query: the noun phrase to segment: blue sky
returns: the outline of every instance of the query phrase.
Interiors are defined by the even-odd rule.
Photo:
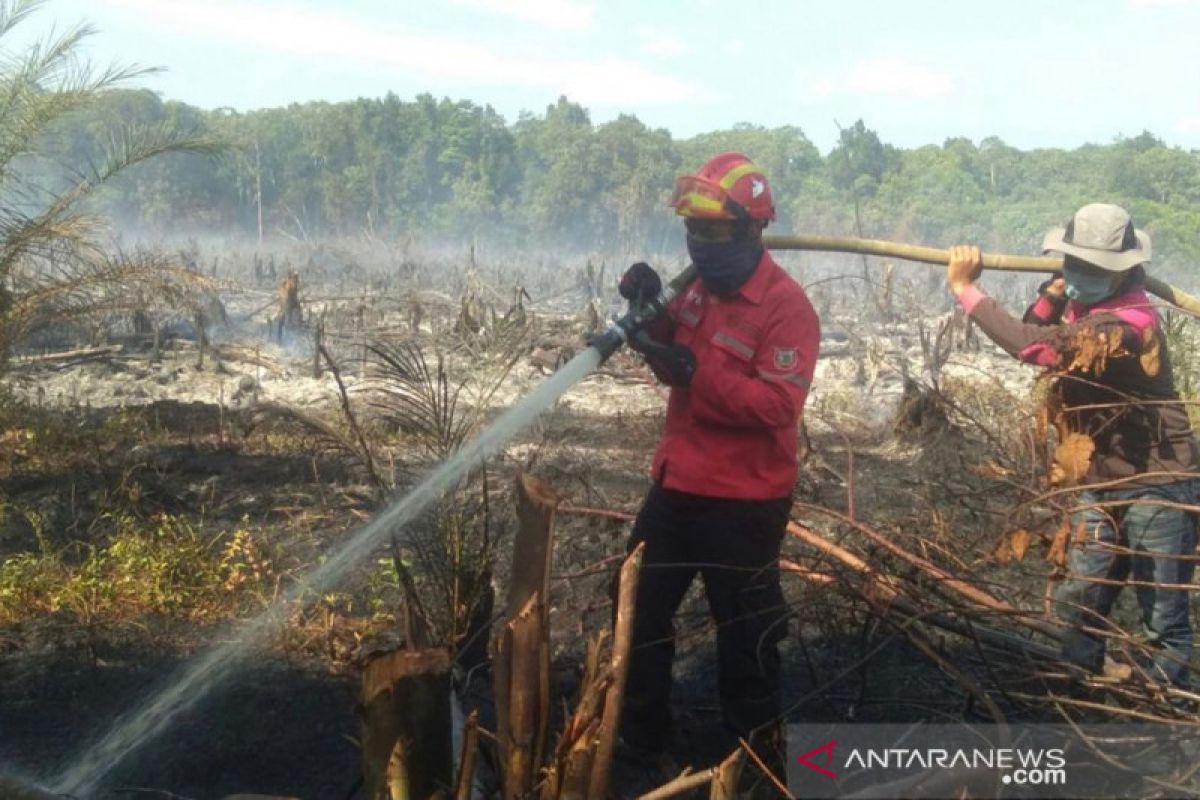
[[[208,108],[228,106],[242,110],[319,99],[334,101],[393,92],[407,100],[421,92],[490,104],[512,122],[522,110],[540,113],[562,93],[581,103],[598,123],[625,112],[682,137],[743,122],[772,126],[797,125],[825,152],[836,139],[838,127],[861,117],[887,142],[908,148],[962,135],[977,141],[992,134],[1019,148],[1071,147],[1151,130],[1171,144],[1200,149],[1200,0],[819,0],[340,0],[51,0],[5,44],[10,48],[52,28],[87,21],[99,29],[86,50],[93,61],[161,66],[167,71],[138,81],[165,96]]]

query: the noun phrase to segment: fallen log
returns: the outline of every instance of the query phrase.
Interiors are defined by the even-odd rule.
[[[12,359],[12,365],[16,367],[46,364],[68,361],[82,361],[91,360],[122,353],[125,348],[121,345],[111,345],[107,346],[82,348],[68,351],[63,351],[39,355],[23,356]]]

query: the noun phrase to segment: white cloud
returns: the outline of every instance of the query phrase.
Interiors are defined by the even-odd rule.
[[[447,37],[364,24],[349,16],[223,0],[112,0],[141,13],[141,19],[168,31],[210,37],[310,58],[357,62],[381,68],[401,69],[435,78],[490,84],[518,84],[566,94],[578,102],[632,106],[683,100],[696,95],[695,87],[683,81],[651,71],[635,62],[613,59],[596,62],[539,59],[501,51]]]
[[[1134,8],[1153,8],[1180,7],[1192,5],[1195,0],[1127,0],[1129,5]]]
[[[833,80],[826,78],[820,78],[811,82],[809,86],[809,92],[818,97],[826,97],[832,94],[836,90],[836,85]]]
[[[640,50],[651,56],[665,59],[678,57],[686,52],[688,48],[684,41],[676,36],[660,28],[643,24],[635,26],[634,33],[640,43]]]
[[[544,27],[559,30],[585,30],[591,27],[594,13],[594,5],[573,0],[452,0],[455,4],[484,10],[512,17]]]
[[[654,103],[668,103],[688,99],[698,94],[694,86],[671,77],[653,73],[634,63],[614,60],[592,63],[580,62],[552,67],[561,71],[555,81],[544,81],[547,85],[554,83],[571,98],[587,102],[615,105],[646,105]]]
[[[1174,128],[1177,132],[1184,133],[1200,133],[1200,115],[1195,116],[1186,117],[1179,120],[1175,123]]]
[[[846,87],[857,92],[924,98],[950,95],[954,88],[953,80],[947,74],[919,64],[899,59],[878,59],[859,63],[852,68],[846,80]]]

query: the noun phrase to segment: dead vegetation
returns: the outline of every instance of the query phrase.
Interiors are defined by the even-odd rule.
[[[189,639],[185,624],[251,614],[303,574],[324,549],[486,426],[492,416],[575,350],[598,315],[596,271],[408,260],[401,265],[354,256],[366,292],[340,283],[333,256],[296,251],[271,263],[300,275],[295,296],[301,321],[277,342],[278,297],[238,273],[251,259],[223,253],[207,284],[220,288],[228,325],[209,325],[208,359],[196,366],[198,339],[185,314],[146,308],[152,331],[110,314],[86,337],[68,326],[54,338],[69,354],[36,353],[13,364],[0,459],[5,515],[0,593],[0,648],[18,661],[35,640],[102,660],[106,639],[130,636],[150,647]],[[1122,720],[1191,721],[1186,695],[1151,682],[1136,666],[1148,647],[1123,609],[1109,650],[1122,680],[1079,675],[1056,659],[1059,630],[1045,599],[1076,533],[1063,524],[1091,444],[1064,428],[1043,385],[980,340],[957,314],[930,309],[920,282],[894,274],[887,285],[896,321],[860,322],[864,288],[801,262],[793,265],[825,314],[822,360],[807,417],[808,456],[799,481],[784,566],[792,624],[787,719]],[[318,659],[341,674],[363,674],[358,753],[373,798],[407,782],[412,795],[600,797],[607,779],[623,659],[620,625],[614,638],[606,586],[621,561],[624,523],[640,502],[647,459],[661,421],[662,397],[637,359],[621,353],[500,457],[479,467],[348,584],[299,608],[279,643],[284,652]],[[681,693],[693,704],[680,761],[692,768],[651,796],[666,797],[707,784],[712,797],[730,790],[738,770],[756,771],[753,754],[734,742],[721,744],[708,688],[713,630],[693,604],[680,618]],[[1193,381],[1187,330],[1175,320],[1171,345],[1181,382]],[[414,731],[444,730],[459,737],[431,758],[419,754]],[[518,467],[541,477],[514,494],[512,476]],[[558,529],[556,547],[521,532]],[[318,348],[311,334],[319,319],[325,337]],[[434,716],[406,717],[396,703]],[[1107,342],[1094,357],[1116,357]]]

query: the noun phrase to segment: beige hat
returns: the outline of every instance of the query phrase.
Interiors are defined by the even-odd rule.
[[[1131,217],[1125,209],[1112,204],[1094,203],[1080,208],[1066,226],[1052,229],[1045,235],[1042,246],[1044,252],[1056,252],[1071,256],[1111,272],[1124,272],[1139,264],[1151,261],[1151,240],[1145,232],[1134,228]]]

